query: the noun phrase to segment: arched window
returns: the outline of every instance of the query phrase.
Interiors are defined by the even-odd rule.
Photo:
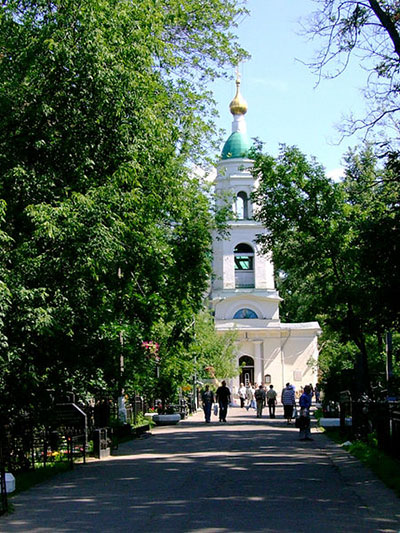
[[[240,243],[235,247],[234,251],[235,273],[235,286],[238,288],[250,288],[254,287],[254,267],[253,263],[254,259],[254,252],[253,248],[249,245],[244,243]]]
[[[246,308],[242,308],[236,312],[233,318],[236,319],[256,319],[259,317],[258,316],[253,310]]]
[[[247,244],[241,243],[236,246],[234,250],[235,260],[235,270],[253,270],[253,264],[254,252],[251,246]]]
[[[236,201],[235,209],[237,218],[240,220],[248,219],[249,218],[248,207],[248,197],[246,193],[242,191],[237,194]]]

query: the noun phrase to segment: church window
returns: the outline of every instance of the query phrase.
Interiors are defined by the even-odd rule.
[[[249,218],[248,207],[248,198],[246,193],[242,191],[237,194],[236,201],[235,209],[237,218],[240,220],[248,219]]]
[[[258,316],[253,310],[246,308],[242,308],[236,312],[233,318],[236,319],[256,319],[259,317]]]
[[[235,247],[234,252],[235,276],[235,288],[254,288],[254,252],[253,248],[249,245],[244,243],[240,243]]]

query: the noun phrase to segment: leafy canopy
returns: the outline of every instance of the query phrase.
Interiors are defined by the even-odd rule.
[[[44,2],[40,1],[3,1],[0,14],[0,209],[1,268],[0,307],[0,383],[4,410],[33,409],[48,401],[47,389],[73,390],[83,396],[88,393],[119,393],[124,389],[142,391],[156,387],[154,362],[148,359],[141,346],[146,339],[159,342],[162,376],[182,375],[176,354],[183,354],[191,342],[187,327],[201,308],[210,270],[211,232],[215,224],[201,182],[189,171],[189,162],[201,158],[209,141],[213,102],[205,88],[207,81],[221,74],[245,54],[230,31],[244,11],[242,2],[215,0],[145,0],[134,2],[97,0]]]
[[[256,216],[270,231],[259,238],[264,250],[272,251],[276,268],[279,274],[278,286],[286,302],[286,317],[290,320],[309,320],[317,316],[321,322],[336,334],[343,343],[352,342],[357,348],[357,363],[361,385],[368,387],[368,351],[366,339],[368,335],[380,334],[386,329],[398,326],[400,317],[398,301],[399,289],[396,280],[399,262],[397,242],[399,238],[399,184],[389,167],[380,168],[371,150],[367,149],[359,153],[349,153],[347,158],[346,179],[341,183],[335,183],[326,177],[323,167],[313,159],[308,159],[295,147],[282,146],[279,156],[275,159],[268,155],[259,154],[255,159],[254,175],[260,177],[260,187],[253,196],[258,208]]]

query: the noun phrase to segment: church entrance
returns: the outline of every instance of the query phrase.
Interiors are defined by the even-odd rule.
[[[246,387],[249,383],[254,384],[254,359],[251,357],[246,355],[239,358],[239,366],[241,370],[240,377],[240,383],[243,383]]]

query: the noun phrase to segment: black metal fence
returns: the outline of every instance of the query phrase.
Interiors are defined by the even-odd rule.
[[[85,463],[88,452],[98,457],[105,457],[108,453],[114,439],[123,435],[136,435],[132,428],[138,422],[140,413],[144,414],[150,408],[143,397],[136,396],[132,402],[126,405],[126,420],[120,424],[116,423],[119,417],[117,403],[107,398],[103,398],[89,405],[75,404],[75,396],[70,394],[62,403],[52,403],[42,418],[47,422],[39,424],[28,416],[22,416],[6,425],[0,426],[0,514],[7,511],[7,494],[5,484],[5,472],[17,475],[23,472],[32,471],[40,466],[45,467],[60,462],[68,462],[71,469],[77,460]],[[90,440],[93,444],[93,449],[89,444]]]
[[[379,449],[398,459],[400,458],[400,402],[378,401],[373,401],[365,398],[355,401],[351,399],[349,395],[341,394],[340,409],[341,430],[348,435],[349,438],[362,440],[366,441],[372,437],[376,438]],[[345,419],[350,416],[353,424],[349,427],[345,425]]]
[[[27,415],[18,418],[0,427],[0,442],[2,465],[8,472],[17,473],[33,470],[40,464],[46,465],[58,461],[68,461],[72,468],[74,461],[78,458],[86,459],[88,430],[86,413],[78,406],[73,403],[55,404],[52,409],[46,411],[47,424],[35,422]]]
[[[87,433],[86,428],[71,427],[60,427],[56,429],[33,425],[27,418],[0,428],[0,489],[1,495],[0,514],[7,512],[8,508],[6,484],[6,473],[11,473],[15,476],[24,472],[32,471],[41,465],[45,467],[66,461],[71,469],[77,459],[81,459],[85,463],[87,450]]]

